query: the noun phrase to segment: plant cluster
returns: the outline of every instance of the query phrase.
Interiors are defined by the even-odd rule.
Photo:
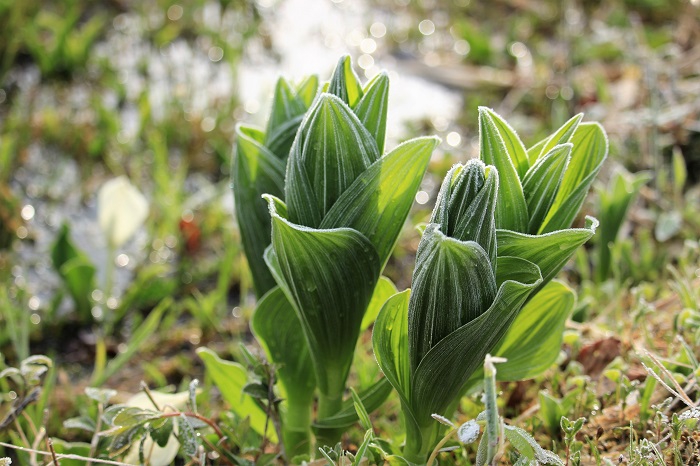
[[[493,111],[480,109],[480,159],[454,166],[445,177],[429,225],[425,226],[417,254],[411,290],[398,293],[390,282],[379,278],[395,244],[437,142],[434,138],[416,138],[383,155],[389,79],[384,73],[363,86],[352,69],[349,57],[342,57],[330,80],[316,94],[314,77],[295,87],[282,79],[278,82],[267,131],[239,126],[233,174],[238,218],[259,301],[251,325],[269,360],[278,366],[281,438],[288,459],[311,453],[311,425],[318,447],[333,447],[349,424],[356,420],[354,405],[360,404],[372,411],[386,399],[388,382],[400,395],[407,438],[401,457],[413,464],[424,464],[441,437],[441,426],[432,415],[450,416],[461,396],[481,379],[475,374],[487,353],[517,356],[503,374],[518,379],[549,366],[558,353],[563,321],[572,308],[571,290],[551,280],[580,246],[593,235],[597,221],[589,219],[585,228],[570,228],[607,154],[607,141],[601,126],[582,122],[579,114],[552,135],[527,150],[511,127]],[[373,351],[385,376],[353,399],[343,400],[359,333],[374,322]],[[542,291],[551,304],[529,312],[519,312]],[[542,330],[537,318],[559,324]],[[516,358],[524,353],[538,356],[534,362]],[[310,414],[316,399],[315,419]]]

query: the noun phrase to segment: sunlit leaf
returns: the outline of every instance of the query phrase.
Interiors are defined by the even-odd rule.
[[[590,187],[601,168],[608,152],[608,141],[603,127],[596,123],[580,123],[570,140],[573,145],[570,161],[554,201],[538,233],[546,233],[564,229],[570,227],[584,202]]]
[[[97,197],[97,205],[98,223],[108,242],[112,248],[117,248],[129,239],[141,226],[148,216],[149,210],[148,201],[135,186],[134,187],[124,175],[107,181],[99,190]]]
[[[372,134],[376,141],[379,153],[383,154],[386,132],[386,123],[388,108],[389,82],[389,78],[387,73],[383,72],[373,78],[365,87],[364,94],[357,104],[353,109],[356,114],[367,130]]]
[[[540,268],[543,278],[543,284],[552,279],[561,268],[566,264],[577,248],[587,242],[595,232],[598,221],[589,217],[585,228],[563,230],[541,235],[530,235],[507,230],[497,230],[498,256],[512,256],[522,258],[534,263]]]
[[[527,152],[523,143],[513,128],[499,115],[491,109],[486,108],[485,110],[490,116],[499,133],[503,140],[507,152],[520,178],[523,179],[529,168],[530,164],[527,156]]]
[[[358,77],[352,67],[351,57],[348,54],[340,58],[331,78],[327,92],[335,95],[351,107],[355,107],[363,95],[363,90]]]
[[[383,268],[398,238],[434,149],[440,141],[436,138],[418,138],[403,143],[369,167],[341,196],[335,204],[328,212],[321,223],[319,228],[332,228],[347,227],[355,229],[370,240],[378,254]]]
[[[551,151],[538,159],[523,178],[523,189],[529,213],[529,222],[527,232],[533,234],[537,233],[554,200],[569,162],[572,145],[568,143],[567,144],[555,146]]]
[[[571,141],[572,137],[576,132],[583,117],[583,113],[579,113],[566,122],[554,133],[543,141],[535,145],[540,150],[534,151],[532,147],[528,152],[528,156],[531,166],[535,163],[537,159],[545,155],[552,150],[555,146],[567,143]]]
[[[566,320],[573,310],[575,299],[575,293],[567,286],[560,282],[552,281],[530,299],[528,303],[523,307],[498,347],[491,353],[508,360],[498,365],[497,379],[503,381],[513,381],[524,380],[539,375],[553,364],[559,355],[562,342],[562,338]]]
[[[480,158],[485,164],[495,166],[498,171],[500,182],[497,206],[496,222],[497,228],[503,228],[518,231],[525,231],[528,223],[528,211],[520,179],[499,131],[494,122],[490,112],[484,107],[480,107],[479,112],[480,147]]]
[[[365,330],[372,325],[384,304],[389,298],[398,292],[395,285],[389,278],[382,276],[377,283],[361,325],[361,330]]]

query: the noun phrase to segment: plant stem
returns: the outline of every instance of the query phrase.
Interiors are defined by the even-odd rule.
[[[428,458],[435,449],[438,442],[441,426],[438,422],[434,421],[420,428],[412,427],[406,422],[406,439],[403,451],[403,457],[413,465],[424,465],[428,463]]]
[[[311,441],[310,435],[311,415],[311,404],[306,402],[298,402],[292,399],[288,399],[286,403],[286,410],[283,414],[283,425],[282,432],[283,442],[285,449],[287,461],[291,461],[296,456],[302,455],[310,453]]]
[[[332,395],[328,395],[321,393],[319,397],[317,415],[317,420],[322,420],[331,417],[339,412],[342,406],[342,393]],[[325,446],[334,447],[340,440],[344,429],[340,428],[319,428],[315,430],[316,438],[316,446],[321,447]]]

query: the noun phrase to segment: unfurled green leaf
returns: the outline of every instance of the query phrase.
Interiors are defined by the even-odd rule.
[[[358,177],[355,181],[340,197],[321,222],[319,228],[334,228],[347,227],[355,229],[371,241],[380,259],[383,268],[398,238],[434,149],[440,141],[436,138],[418,138],[403,143],[377,161]]]
[[[551,366],[559,355],[562,342],[562,337],[566,320],[573,310],[575,299],[575,293],[567,286],[561,282],[553,281],[542,288],[522,309],[499,345],[491,354],[508,360],[498,365],[497,379],[501,381],[515,381],[528,379],[540,374]]]
[[[331,94],[322,94],[307,115],[291,148],[286,175],[285,196],[291,221],[305,226],[317,228],[327,213],[338,199],[367,168],[378,159],[380,155],[375,140],[348,106],[337,97]]]
[[[270,243],[271,226],[266,202],[260,197],[264,193],[280,196],[284,193],[285,162],[274,154],[262,144],[264,133],[251,127],[239,126],[237,130],[236,151],[232,175],[233,179],[237,219],[243,245],[253,277],[254,289],[259,297],[276,285],[272,276],[264,263],[263,256],[265,249]]]
[[[682,195],[683,189],[686,183],[688,174],[686,163],[682,151],[675,145],[672,154],[672,165],[674,193],[679,197]]]
[[[488,113],[502,138],[507,152],[517,172],[520,179],[524,178],[530,166],[525,146],[513,128],[499,115],[491,109],[485,108],[484,110]]]
[[[523,189],[529,213],[528,233],[536,234],[549,211],[561,184],[562,179],[569,162],[572,145],[568,143],[561,145],[555,146],[551,151],[538,159],[523,178]]]
[[[234,412],[242,419],[249,418],[251,426],[258,434],[263,435],[267,424],[267,436],[272,442],[277,442],[277,436],[272,423],[268,422],[266,413],[251,397],[243,393],[243,388],[247,382],[247,374],[245,368],[237,363],[220,359],[215,353],[207,348],[198,348],[197,353],[204,363],[206,371],[220,391],[223,398]]]
[[[536,160],[550,152],[555,146],[567,143],[571,141],[572,137],[576,132],[583,117],[582,113],[576,115],[563,124],[557,131],[536,145],[528,151],[528,157],[531,166],[536,162]],[[534,150],[535,146],[539,150]]]
[[[252,318],[251,325],[254,334],[265,350],[269,359],[279,365],[277,375],[281,384],[281,396],[290,402],[299,405],[306,405],[310,408],[314,398],[315,380],[312,363],[301,325],[292,305],[280,288],[276,287],[266,294],[258,304]]]
[[[490,261],[482,247],[473,241],[461,241],[447,236],[440,231],[437,224],[431,224],[427,228],[419,245],[413,279],[413,288],[409,310],[409,347],[411,351],[411,369],[414,373],[426,354],[454,331],[477,318],[490,307],[497,292],[496,281]],[[430,414],[443,412],[440,410],[434,410]]]
[[[296,90],[298,98],[302,101],[307,109],[310,107],[319,90],[319,81],[317,76],[311,75],[303,80],[297,87],[297,90]]]
[[[387,73],[383,72],[373,78],[365,87],[364,94],[357,104],[353,109],[356,114],[365,127],[373,136],[376,142],[380,155],[384,150],[384,145],[386,134],[386,123],[388,108],[389,82],[389,78]]]
[[[368,306],[361,325],[361,330],[364,331],[372,325],[384,304],[389,298],[398,292],[395,285],[389,278],[382,276],[377,283],[370,302]]]
[[[297,225],[281,217],[275,210],[275,203],[270,201],[272,220],[272,247],[266,252],[266,260],[281,287],[295,308],[308,342],[311,357],[314,362],[318,386],[322,393],[342,393],[350,366],[364,313],[369,303],[379,276],[380,262],[372,244],[365,236],[350,228],[340,228],[329,230],[316,230]]]
[[[302,99],[298,97],[287,81],[283,78],[279,78],[276,85],[273,100],[272,108],[265,133],[263,145],[280,159],[285,160],[287,156],[297,130],[308,107]]]
[[[608,144],[607,137],[602,127],[596,123],[580,123],[570,140],[573,145],[570,161],[554,201],[538,232],[539,233],[547,233],[568,228],[570,227],[584,202],[589,189],[595,178],[600,170],[608,152]]]
[[[354,108],[362,97],[364,93],[358,77],[352,67],[351,57],[348,54],[340,58],[332,76],[328,88],[328,92],[335,95],[348,105]]]
[[[598,224],[597,220],[588,217],[586,228],[562,230],[547,234],[534,236],[507,230],[497,230],[498,256],[511,256],[525,259],[535,264],[540,268],[544,284],[552,279],[567,262],[578,247],[582,245],[592,237]]]
[[[420,450],[424,444],[431,444],[433,439],[423,439],[423,434],[413,411],[411,400],[411,367],[409,351],[408,322],[408,310],[411,290],[407,290],[396,294],[387,301],[377,317],[372,336],[374,355],[386,378],[396,390],[400,398],[407,434],[415,443],[416,451]]]
[[[480,158],[485,164],[496,166],[500,180],[497,205],[496,222],[497,228],[501,228],[525,232],[528,224],[528,210],[519,176],[508,152],[502,137],[489,111],[485,107],[480,107],[479,112],[480,146]]]

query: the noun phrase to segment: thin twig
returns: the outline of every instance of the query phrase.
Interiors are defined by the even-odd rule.
[[[53,443],[50,437],[46,436],[46,443],[52,458],[52,464],[57,465],[55,466],[60,466],[60,464],[57,459],[55,451],[53,447]]]
[[[153,397],[151,392],[147,384],[143,381],[141,381],[140,386],[141,389],[146,395],[152,403],[157,411],[161,411],[161,409]]]
[[[59,453],[54,455],[58,459],[69,459],[83,461],[89,463],[105,464],[115,466],[133,466],[132,464],[115,461],[85,457],[74,454],[61,454]],[[39,454],[45,456],[51,456],[53,455],[49,452],[23,447],[17,446],[3,442],[0,442],[0,446],[25,452]]]
[[[98,445],[99,441],[99,433],[102,427],[102,419],[104,408],[103,403],[99,402],[98,405],[98,413],[97,417],[95,430],[93,436],[91,440],[90,449],[90,456],[94,456],[97,450]]]
[[[170,413],[164,413],[160,416],[163,418],[178,417],[183,414],[187,417],[195,418],[205,423],[211,427],[215,432],[220,439],[225,439],[226,437],[217,424],[211,420],[197,413],[189,412],[181,412],[177,411]]]

